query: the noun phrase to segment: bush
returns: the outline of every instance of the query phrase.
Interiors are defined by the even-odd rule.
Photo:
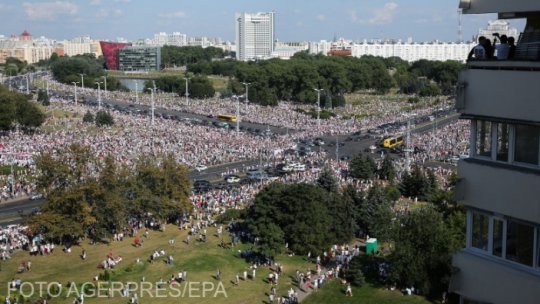
[[[85,115],[83,117],[83,122],[86,123],[92,123],[94,122],[94,118],[93,114],[89,111],[87,111]]]
[[[355,286],[360,287],[365,283],[365,278],[364,274],[362,270],[362,263],[360,257],[357,256],[350,261],[349,267],[345,273],[345,279]]]
[[[114,119],[111,114],[102,110],[97,112],[95,119],[96,126],[100,127],[103,126],[110,126],[114,125]]]

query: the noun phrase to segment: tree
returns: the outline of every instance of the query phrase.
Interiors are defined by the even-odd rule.
[[[363,286],[365,282],[365,278],[362,269],[363,266],[361,261],[360,256],[356,256],[351,259],[349,266],[345,271],[345,279],[353,285],[359,287]]]
[[[327,167],[325,167],[319,176],[317,180],[317,184],[322,188],[329,192],[337,193],[338,191],[338,182],[336,178],[332,173],[331,169]]]
[[[299,254],[322,252],[333,242],[334,237],[327,227],[332,227],[333,220],[328,211],[329,198],[327,192],[317,186],[306,184],[298,184],[286,185],[278,183],[272,183],[259,192],[255,197],[253,205],[248,209],[247,222],[249,228],[256,238],[268,237],[260,231],[261,227],[269,227],[269,223],[273,223],[282,229],[284,236],[284,241],[288,243],[291,250]],[[264,244],[275,244],[276,234],[269,240],[263,240]]]
[[[383,160],[380,171],[379,177],[384,180],[391,182],[395,179],[396,172],[393,163],[393,161],[388,154],[386,154]]]
[[[37,101],[41,102],[44,106],[49,106],[50,104],[49,96],[45,90],[39,90],[38,93]]]
[[[367,233],[382,241],[385,241],[393,239],[393,225],[392,220],[394,217],[394,213],[392,209],[392,205],[383,188],[379,184],[375,183],[369,190],[363,205],[359,211],[359,221],[360,227],[364,228]]]
[[[360,154],[352,158],[349,164],[349,172],[352,177],[366,180],[372,178],[376,168],[375,162],[371,156],[366,154]]]
[[[45,120],[45,115],[37,105],[30,101],[31,96],[15,92],[8,91],[4,86],[0,86],[0,130],[8,131],[17,124],[21,126],[25,130],[31,130],[40,126]]]
[[[396,230],[395,249],[390,258],[392,262],[391,275],[392,280],[402,286],[414,286],[421,289],[425,294],[438,296],[447,289],[452,267],[451,262],[452,255],[458,248],[458,242],[454,241],[454,236],[446,225],[441,214],[429,205],[415,209],[399,218],[400,228]]]
[[[102,160],[98,160],[89,148],[75,144],[54,154],[46,152],[36,158],[36,169],[40,174],[36,177],[37,191],[46,195],[47,199],[42,208],[42,213],[24,219],[34,232],[42,233],[50,240],[70,242],[83,237],[89,237],[98,241],[102,240],[123,227],[129,219],[165,221],[174,221],[191,207],[189,196],[191,187],[187,174],[187,169],[176,162],[172,156],[158,156],[154,159],[144,158],[139,159],[135,168],[118,165],[112,156],[108,155]]]
[[[83,122],[86,123],[94,123],[94,115],[88,110],[83,117]]]
[[[96,126],[100,127],[103,126],[110,126],[114,125],[114,120],[113,116],[109,113],[105,111],[101,110],[96,113],[95,120]]]
[[[433,183],[419,166],[415,166],[412,171],[404,174],[400,186],[400,190],[403,195],[407,197],[416,197],[421,200],[427,200],[428,196],[433,190],[437,186],[432,184]]]

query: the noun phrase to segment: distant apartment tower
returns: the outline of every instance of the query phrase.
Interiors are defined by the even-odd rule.
[[[470,60],[465,70],[461,71],[458,78],[456,106],[462,117],[471,121],[470,153],[468,158],[461,160],[458,165],[459,182],[456,187],[456,198],[467,210],[466,244],[464,249],[455,254],[453,258],[454,271],[450,284],[450,291],[459,295],[462,304],[505,303],[540,304],[540,104],[538,100],[538,86],[540,79],[540,1],[522,0],[460,0],[460,6],[464,14],[480,14],[497,13],[500,19],[526,18],[526,26],[516,43],[515,56],[508,60]]]
[[[169,34],[165,32],[161,32],[159,33],[154,35],[153,44],[156,45],[162,46],[166,45],[179,46],[183,46],[187,45],[187,35],[179,32],[174,32],[171,34]]]
[[[236,43],[237,47],[236,56],[237,60],[245,61],[269,58],[274,50],[275,32],[275,12],[262,13],[240,13],[236,14]]]
[[[124,71],[155,71],[160,69],[161,61],[161,47],[135,46],[129,47],[123,48],[119,50],[119,70]]]

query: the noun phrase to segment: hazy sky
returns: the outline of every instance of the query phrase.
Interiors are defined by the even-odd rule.
[[[412,36],[415,41],[425,41],[437,39],[444,41],[457,41],[457,14],[458,0],[269,0],[263,1],[251,0],[58,0],[37,1],[33,0],[0,0],[0,34],[8,35],[19,34],[26,29],[33,35],[61,39],[84,35],[99,39],[113,39],[117,37],[132,39],[152,37],[154,33],[178,31],[193,36],[221,37],[225,40],[235,40],[234,12],[276,11],[276,38],[285,41],[294,41],[331,39],[335,36],[352,39],[393,38],[405,39]],[[485,27],[487,20],[496,19],[496,15],[463,15],[464,37],[467,41],[481,27]],[[523,23],[516,23],[521,32]]]

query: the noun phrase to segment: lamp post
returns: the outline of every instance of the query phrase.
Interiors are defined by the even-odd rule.
[[[102,110],[101,109],[101,90],[100,88],[101,82],[95,82],[98,86],[98,111]]]
[[[251,86],[251,83],[243,82],[241,83],[245,85],[245,91],[246,101],[246,105],[249,101],[248,94],[248,88],[250,84]]]
[[[77,86],[78,82],[72,82],[72,83],[74,86],[74,91],[75,105],[77,105]]]
[[[107,78],[106,76],[102,76],[104,80],[104,84],[105,96],[107,96]]]
[[[151,93],[151,124],[153,127],[154,123],[154,92],[155,88],[148,88],[148,89]]]
[[[26,94],[27,94],[31,93],[29,91],[29,76],[27,75],[25,76],[26,82]]]
[[[184,77],[185,81],[185,93],[186,105],[189,105],[189,88],[188,84],[190,77]]]
[[[324,90],[325,89],[315,89],[313,90],[317,91],[317,119],[318,131],[320,131],[320,114],[321,110],[320,103],[320,92]]]
[[[238,96],[234,95],[233,96],[232,98],[236,100],[236,128],[237,136],[239,133],[240,113],[240,98]]]
[[[84,89],[84,75],[86,75],[82,73],[80,74],[81,78],[81,88]]]
[[[46,83],[46,88],[47,96],[50,96],[49,91],[49,81],[47,78]]]
[[[138,82],[136,80],[132,80],[135,82],[135,89],[136,99],[136,103],[139,104],[138,93]]]

